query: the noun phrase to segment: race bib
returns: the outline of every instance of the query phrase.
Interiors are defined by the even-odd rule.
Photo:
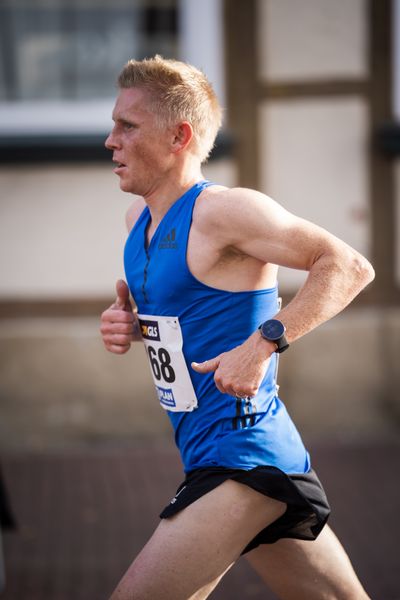
[[[195,409],[198,403],[182,350],[183,344],[183,339],[178,317],[172,317],[138,314],[141,332],[150,364],[152,374],[159,400],[162,407],[166,410],[177,412],[189,412]]]

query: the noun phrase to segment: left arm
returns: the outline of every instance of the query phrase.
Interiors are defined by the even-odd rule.
[[[218,234],[222,244],[235,247],[242,252],[263,262],[309,271],[307,279],[291,302],[275,316],[286,326],[286,338],[291,343],[343,310],[374,277],[373,268],[363,256],[344,242],[323,229],[290,213],[271,199],[261,193],[237,188],[224,192],[214,211],[209,211],[209,235]],[[200,365],[192,364],[195,370],[203,373],[215,371],[216,386],[224,393],[242,396],[255,395],[266,371],[271,354],[275,351],[275,345],[263,339],[257,330],[240,346]]]

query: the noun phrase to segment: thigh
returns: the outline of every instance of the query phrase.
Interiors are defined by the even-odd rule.
[[[286,508],[286,504],[264,496],[247,486],[228,479],[223,483],[169,519],[162,520],[152,537],[132,564],[116,589],[111,600],[182,600],[206,598],[221,577],[237,559],[246,545],[259,531],[282,515]]]
[[[283,539],[271,545],[261,545],[245,556],[251,565],[281,600],[365,600],[369,598],[358,579],[347,555],[339,541],[327,524],[315,541],[308,541],[288,539]]]

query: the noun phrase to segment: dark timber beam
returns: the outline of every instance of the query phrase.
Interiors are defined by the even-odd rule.
[[[379,131],[383,124],[392,121],[392,57],[393,53],[391,32],[392,4],[391,0],[369,0],[370,46],[370,114],[371,130],[370,165],[372,261],[376,270],[376,278],[371,290],[377,302],[392,304],[400,301],[400,291],[395,282],[395,244],[396,240],[394,164],[390,157],[375,142],[375,133]]]
[[[257,67],[256,10],[257,4],[255,0],[225,0],[226,67],[229,128],[233,136],[235,147],[234,153],[237,161],[239,174],[238,182],[240,186],[255,188],[259,188],[259,178],[258,174],[259,166],[257,104],[258,91],[257,86]]]

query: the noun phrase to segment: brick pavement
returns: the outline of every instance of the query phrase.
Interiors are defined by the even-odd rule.
[[[106,600],[119,578],[158,522],[158,513],[174,494],[181,477],[180,463],[175,450],[169,442],[144,442],[136,447],[109,447],[68,450],[42,454],[15,454],[3,456],[2,461],[6,482],[19,525],[18,532],[4,533],[4,544],[8,584],[0,600]],[[340,444],[327,443],[311,444],[314,465],[327,490],[333,510],[331,523],[351,555],[354,566],[373,600],[400,600],[400,555],[397,542],[400,531],[398,518],[400,494],[399,476],[400,442],[387,442]],[[228,574],[212,596],[213,600],[272,600],[276,597],[268,591],[242,559]]]

